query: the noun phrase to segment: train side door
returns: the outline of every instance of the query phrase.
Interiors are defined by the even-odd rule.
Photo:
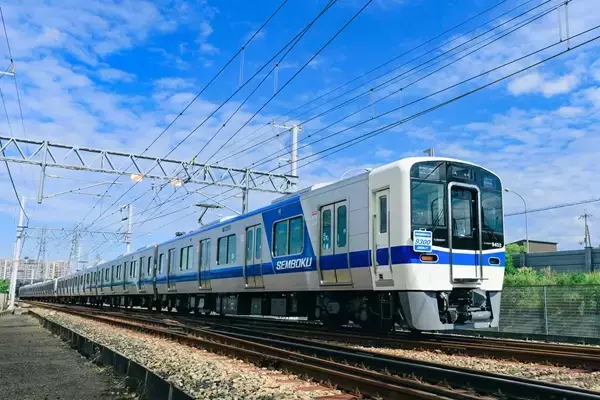
[[[391,257],[390,238],[390,233],[391,229],[390,222],[390,212],[389,208],[390,200],[390,193],[389,188],[375,192],[375,211],[373,219],[374,245],[374,249],[373,253],[375,274],[378,280],[392,279],[391,267],[392,263]]]
[[[346,200],[321,207],[320,234],[320,249],[319,268],[321,272],[321,282],[326,284],[329,283],[351,283],[352,279],[349,267],[348,240],[348,209]]]
[[[168,290],[172,290],[176,288],[175,275],[175,249],[174,248],[168,250],[167,262],[167,284]]]
[[[263,287],[262,268],[262,229],[261,224],[246,228],[246,244],[245,261],[244,274],[246,282],[246,287]]]
[[[199,247],[198,276],[198,284],[200,289],[211,289],[210,274],[211,250],[211,239],[204,239],[199,242]]]
[[[115,267],[116,266],[112,265],[110,271],[110,287],[111,291],[114,291],[114,279]]]
[[[142,285],[143,271],[144,265],[145,257],[140,257],[138,263],[140,264],[138,265],[137,282],[138,290],[141,291],[144,289]]]

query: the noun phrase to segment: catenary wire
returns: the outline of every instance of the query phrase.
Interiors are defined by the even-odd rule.
[[[456,60],[449,64],[433,72],[436,72],[454,63],[479,50],[484,47],[489,45],[494,42],[522,27],[542,17],[552,11],[557,7],[562,6],[562,3],[550,9],[544,11],[537,15],[530,18],[530,20],[523,23],[519,26],[510,28],[505,31],[498,34],[499,37],[495,38],[491,41],[471,52],[462,56],[460,59]],[[344,130],[315,141],[301,147],[302,148],[315,143],[321,141],[330,137],[344,132],[354,128],[365,123],[370,122],[374,119],[372,118],[350,127]],[[364,109],[364,108],[342,119],[337,121],[323,129],[315,133],[315,134],[330,127],[335,124],[359,112]],[[260,165],[273,160],[277,158],[276,156],[268,159]],[[390,114],[388,112],[375,117],[376,118]],[[415,102],[404,105],[400,108],[411,105]],[[423,79],[425,78],[421,78],[411,84],[411,85]],[[426,97],[419,100],[419,101],[431,97],[429,96]],[[431,75],[433,73],[429,73],[426,77]],[[308,135],[307,139],[308,138],[314,135]],[[386,97],[388,97],[395,93],[392,93]],[[252,165],[256,165],[256,162],[252,164]],[[401,89],[402,90],[409,85]],[[462,82],[458,84],[465,83]],[[381,99],[377,101],[384,100]],[[484,73],[480,75],[484,75]]]
[[[501,18],[533,1],[529,0],[521,4],[468,31],[453,38],[409,61],[405,62],[382,74],[376,76],[363,83],[312,108],[294,116],[288,118],[283,124],[285,124],[329,103],[334,101],[364,86],[369,83],[376,81],[382,77],[420,58],[437,50],[442,49],[449,44],[456,41]],[[376,71],[409,54],[444,35],[501,5],[505,2],[502,1],[440,34],[439,34],[391,59],[378,66],[323,94],[286,113],[290,114],[295,112],[310,104],[335,92],[342,88],[351,84]],[[257,147],[269,141],[273,138],[279,137],[280,133],[270,137],[243,149],[231,153],[220,159],[217,163],[222,162],[239,154]],[[273,126],[270,122],[249,133],[248,137],[252,138],[254,134],[266,127]],[[336,106],[336,107],[298,124],[304,124],[344,104]],[[538,7],[553,0],[549,0],[534,8]],[[250,140],[244,144],[245,146],[254,140]],[[363,95],[368,95],[370,91],[366,91]],[[285,116],[284,114],[275,119],[276,120]],[[354,98],[349,100],[351,101],[358,99]],[[260,139],[260,136],[253,139]]]
[[[470,18],[460,23],[440,34],[398,56],[352,80],[341,86],[333,90],[332,92],[352,83],[360,78],[373,72],[380,68],[384,67],[390,63],[438,38],[453,30],[486,13],[504,3],[506,1],[502,1]],[[487,24],[525,5],[531,1],[530,0],[494,18],[486,23]],[[484,24],[474,29],[451,40],[445,44],[452,42],[476,30]],[[311,101],[289,112],[293,112],[312,102]],[[136,198],[134,202],[145,196],[146,192]],[[316,99],[326,96],[329,92],[324,95],[319,97]],[[181,197],[182,198],[187,196],[187,194]],[[436,49],[441,47],[439,45]],[[166,201],[170,202],[171,200]]]
[[[278,56],[282,52],[291,45],[302,35],[330,8],[334,5],[337,0],[331,0],[312,22],[304,28],[281,49],[252,76],[231,95],[216,109],[207,117],[193,130],[168,153],[167,156],[173,152],[177,148],[205,123],[232,98],[251,81]],[[108,210],[130,191],[136,185],[133,185],[124,193],[110,206],[106,209]],[[101,214],[88,226],[90,226],[100,220],[101,220],[102,214]],[[151,190],[148,190],[133,201],[135,201],[149,192]],[[158,189],[160,191],[165,185]],[[156,198],[156,194],[152,199]]]
[[[404,119],[377,129],[367,134],[351,140],[328,148],[304,158],[303,159],[309,158],[321,153],[329,152],[318,159],[310,161],[302,165],[300,168],[304,167],[315,162],[345,149],[398,126],[447,105],[477,92],[478,92],[527,70],[538,66],[560,56],[577,49],[598,39],[600,35],[586,41],[561,52],[557,53],[542,60],[484,85],[453,98],[435,106],[422,111]],[[511,63],[515,63],[524,58],[533,55],[564,42],[564,41],[556,43],[545,48],[531,53],[526,56],[517,59],[488,71],[488,73],[503,67]],[[596,26],[573,36],[568,39],[573,39],[590,32],[599,28],[600,26]],[[469,79],[471,81],[474,77]]]
[[[143,151],[142,155],[146,153],[150,148],[153,145],[169,130],[197,100],[215,81],[237,57],[268,24],[289,0],[284,0],[279,6],[255,32],[251,36],[234,55],[230,57],[223,67],[212,78],[181,111],[175,117],[152,141]],[[100,198],[91,209],[84,217],[77,226],[80,226],[83,222],[93,211],[98,205],[103,197]],[[105,210],[109,209],[113,206],[129,192],[138,183],[136,182],[109,207]],[[110,189],[117,181],[121,177],[117,177],[103,194],[106,195]],[[87,227],[88,228],[92,226],[95,221]],[[101,213],[100,216],[104,214]]]

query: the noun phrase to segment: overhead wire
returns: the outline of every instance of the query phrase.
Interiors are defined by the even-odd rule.
[[[527,20],[496,34],[496,36],[475,44],[476,48],[435,70],[393,91],[375,102],[376,103],[380,102],[394,95],[399,93],[431,76],[477,52],[482,49],[498,41],[547,15],[563,5],[565,1],[539,13],[531,17]],[[377,119],[426,99],[432,97],[432,95],[428,95],[404,104],[390,111],[378,114],[373,116],[335,133],[302,145],[298,147],[298,150],[305,148],[330,138],[336,135],[373,121]],[[300,140],[299,143],[305,141],[310,138],[351,117],[370,107],[370,104],[324,127]],[[264,158],[251,164],[252,167],[260,166],[276,159],[282,154],[277,154]],[[487,40],[488,43],[480,44]],[[484,71],[483,75],[489,73]],[[440,94],[435,92],[433,95]],[[483,76],[481,74],[475,77]]]
[[[295,79],[298,75],[308,64],[312,60],[330,44],[340,34],[344,31],[347,27],[373,0],[368,0],[363,7],[332,36],[293,76],[256,111],[234,134],[229,140],[238,133],[268,105],[291,81]],[[290,44],[285,46],[282,50],[287,49],[277,63],[281,63],[290,52],[299,42],[313,25],[334,5],[337,0],[331,0],[320,13],[300,32],[296,36]],[[214,133],[196,155],[191,159],[195,159],[218,134],[258,89],[265,81],[269,74],[276,68],[274,66],[265,77],[237,108],[221,127]],[[178,144],[183,143],[191,134],[201,126],[199,125]],[[159,189],[158,193],[167,185],[165,184]],[[151,200],[146,208],[153,202]],[[171,194],[167,200],[171,198],[173,194]],[[273,57],[269,63],[273,61]]]
[[[334,101],[364,86],[369,83],[374,82],[382,77],[395,71],[426,55],[434,52],[464,37],[526,5],[535,0],[528,0],[515,7],[491,19],[467,32],[461,34],[412,59],[397,66],[390,70],[378,75],[327,101],[301,113],[288,118],[283,124],[285,124],[329,103]],[[506,2],[502,1],[441,33],[398,55],[380,65],[321,95],[286,113],[291,114],[314,102],[335,92],[390,64],[395,61],[413,52],[452,31],[462,26]],[[255,144],[248,148],[231,153],[220,159],[217,163],[219,163],[263,144],[275,137],[279,137],[279,133],[272,137]],[[252,138],[254,134],[266,127],[272,126],[272,123],[266,123],[249,134],[248,137]],[[326,112],[299,123],[299,125],[309,122],[325,114]],[[535,9],[553,0],[547,0],[533,9]],[[284,114],[273,120],[274,121],[284,116]],[[355,101],[358,98],[354,98],[349,101]],[[363,94],[368,94],[368,91]]]
[[[312,160],[300,166],[302,168],[319,160],[341,151],[408,122],[414,119],[443,107],[470,95],[478,92],[532,68],[539,66],[569,52],[573,51],[594,41],[598,40],[600,36],[596,36],[566,50],[554,54],[541,60],[474,89],[461,94],[448,100],[419,112],[403,119],[376,129],[358,137],[327,148],[302,158],[302,161],[320,154],[324,154],[317,159]],[[564,41],[560,41],[545,47],[486,71],[484,74],[492,72],[511,64],[515,63],[558,45]],[[571,40],[600,28],[600,24],[570,37]],[[477,75],[459,83],[462,84],[481,76],[482,74]],[[450,90],[446,88],[436,92],[438,94],[443,91]],[[458,84],[450,85],[455,88]]]
[[[316,159],[299,166],[299,169],[307,166],[319,160],[348,148],[412,120],[421,116],[429,113],[463,98],[525,71],[538,66],[553,59],[592,42],[600,38],[599,35],[576,46],[553,55],[494,81],[462,94],[444,102],[398,121],[376,129],[363,135],[336,145],[327,148],[298,160],[304,160],[329,151],[335,150]],[[558,45],[565,41],[559,41],[552,44],[506,63],[500,65],[484,72],[433,93],[427,97],[434,96],[485,75],[519,62],[526,58],[531,57]],[[600,24],[570,37],[570,39],[574,39],[600,28]],[[281,167],[275,167],[270,172],[274,171]],[[397,110],[395,109],[387,112],[387,114]]]
[[[142,155],[146,153],[150,148],[154,144],[170,129],[197,100],[217,79],[237,57],[268,24],[279,12],[288,1],[289,0],[283,0],[278,7],[267,19],[250,37],[240,48],[223,66],[201,90],[196,95],[154,139],[152,141],[143,151]],[[84,217],[77,226],[80,226],[100,203],[103,197],[100,198],[91,209]],[[136,182],[110,206],[105,209],[108,210],[120,201],[138,182]],[[105,196],[110,189],[117,181],[121,177],[117,177],[104,193]],[[92,226],[95,221],[88,225],[88,228]],[[171,154],[171,150],[167,155]]]
[[[311,26],[327,11],[335,4],[337,0],[330,0],[328,4],[325,7],[309,25],[303,29],[282,48],[268,61],[258,70],[223,102],[198,125],[170,150],[166,157],[178,148],[214,115],[250,82],[280,54],[300,37],[302,37]],[[113,203],[113,206],[115,204],[134,187],[132,186]],[[160,187],[157,193],[150,202],[149,204],[151,204],[158,194],[168,183]],[[99,215],[89,226],[101,219],[102,215]],[[142,197],[141,195],[136,200]],[[146,191],[147,194],[150,191]]]
[[[291,113],[340,89],[383,67],[404,56],[416,50],[454,30],[462,26],[506,2],[507,1],[501,1],[486,9],[437,35],[403,53],[372,69],[336,88],[288,112]],[[460,35],[449,41],[444,44],[450,43],[463,37],[483,26],[484,26],[521,7],[532,1],[533,0],[529,0],[502,14],[466,33]],[[136,198],[134,202],[145,196],[146,192]],[[168,199],[166,203],[170,202],[178,199]],[[187,197],[187,194],[185,194],[179,198]],[[223,159],[216,162],[220,163]],[[439,45],[436,49],[441,48]]]
[[[496,35],[497,36],[484,45],[481,46],[475,50],[468,53],[462,56],[458,59],[433,72],[402,88],[399,90],[402,90],[407,87],[416,83],[448,66],[483,48],[513,32],[529,24],[553,11],[559,5],[547,10],[546,10],[530,18],[528,21],[522,22],[515,27],[512,27]],[[378,118],[386,115],[390,113],[387,112],[361,122],[348,128],[336,133],[339,134],[354,128],[365,123],[371,122],[374,118]],[[344,119],[345,119],[357,113],[357,111],[337,121],[313,134],[308,136],[308,138],[328,128]],[[334,134],[318,140],[312,142],[308,144],[299,148],[303,148],[328,138],[335,135]],[[278,158],[274,156],[257,165],[265,164],[266,162],[271,161]],[[393,91],[391,94],[382,99],[378,100],[379,101],[383,100],[388,97],[394,94]],[[399,108],[402,108],[415,103],[409,103]],[[359,109],[358,113],[363,110],[369,106]],[[420,99],[421,101],[432,96],[428,96],[427,97]],[[255,166],[258,164],[255,162],[250,166]],[[504,25],[504,23],[493,29],[495,29]],[[528,9],[524,14],[530,11],[532,11]],[[476,44],[477,47],[481,42]],[[489,31],[484,33],[485,34],[489,33]],[[232,189],[227,192],[229,192],[234,189]],[[522,16],[523,14],[519,15]],[[272,172],[273,170],[269,171]]]

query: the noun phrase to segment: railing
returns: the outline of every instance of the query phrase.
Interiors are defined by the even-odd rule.
[[[538,334],[550,336],[592,337],[600,338],[600,285],[540,286],[504,287],[502,295],[499,331],[530,334]]]

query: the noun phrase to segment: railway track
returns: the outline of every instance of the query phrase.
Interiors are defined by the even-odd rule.
[[[340,342],[368,347],[386,347],[413,350],[441,351],[447,354],[491,358],[503,360],[544,364],[596,371],[600,371],[600,347],[577,345],[485,338],[435,333],[427,333],[417,334],[409,332],[397,332],[386,334],[369,334],[357,328],[348,327],[337,331],[332,331],[318,324],[294,321],[287,321],[227,316],[182,316],[167,312],[166,317],[188,324],[200,326],[208,324],[226,329],[232,329],[232,327],[248,328],[266,333],[276,329],[277,333],[323,341]],[[145,310],[125,311],[127,312],[155,316],[165,314],[150,313]]]
[[[71,307],[34,303],[42,307],[58,310],[112,324],[169,337],[174,340],[247,359],[259,364],[284,368],[300,374],[306,374],[317,380],[330,383],[351,393],[359,393],[368,397],[392,399],[418,398],[427,399],[476,399],[499,398],[530,399],[536,398],[553,399],[600,399],[600,393],[578,388],[443,365],[374,353],[281,333],[274,333],[255,328],[236,326],[222,326],[215,324],[197,322],[194,327],[190,323],[156,317],[146,314],[132,314],[109,310],[91,310],[84,307]]]

